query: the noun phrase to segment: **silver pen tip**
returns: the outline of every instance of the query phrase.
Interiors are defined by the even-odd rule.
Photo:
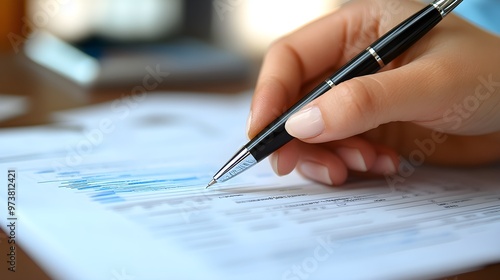
[[[208,188],[218,182],[214,179],[212,179],[208,184],[206,187],[207,190]]]

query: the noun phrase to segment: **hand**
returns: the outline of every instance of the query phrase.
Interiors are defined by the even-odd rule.
[[[489,163],[500,160],[500,38],[479,29],[451,14],[407,51],[376,74],[352,79],[338,85],[306,106],[287,121],[286,130],[296,138],[269,157],[274,170],[279,175],[286,175],[295,168],[306,177],[327,184],[339,185],[346,181],[349,172],[360,175],[397,173],[402,154],[413,165],[426,163],[467,166]],[[248,135],[252,137],[309,91],[386,32],[422,8],[423,4],[413,1],[362,0],[352,1],[335,12],[316,21],[275,42],[266,54],[256,87],[249,118]]]

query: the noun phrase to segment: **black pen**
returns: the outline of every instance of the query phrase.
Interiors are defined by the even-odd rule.
[[[356,77],[375,73],[410,47],[436,25],[448,14],[462,2],[462,0],[435,0],[429,5],[413,15],[388,32],[351,60],[324,82],[319,85],[279,117],[272,122],[235,154],[213,177],[206,188],[218,182],[224,182],[237,175],[254,165],[293,139],[285,129],[285,124],[288,118],[312,101],[340,83]]]

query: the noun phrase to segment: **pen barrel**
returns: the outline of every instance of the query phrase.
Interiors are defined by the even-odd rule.
[[[362,52],[353,58],[341,68],[336,71],[333,75],[329,77],[329,80],[333,82],[335,85],[339,85],[340,83],[344,82],[353,78],[367,75],[372,74],[376,72],[382,68],[377,61],[370,52],[366,50]]]
[[[267,126],[244,147],[247,149],[257,161],[260,161],[290,141],[294,138],[285,130],[285,124],[289,117],[318,97],[330,90],[332,87],[325,82],[315,88],[279,117]],[[332,83],[337,84],[355,77],[376,73],[381,67],[369,52],[366,51],[359,54],[343,67],[341,68],[333,75],[329,79]]]
[[[249,151],[252,155],[258,162],[265,158],[286,144],[294,138],[286,131],[285,126],[285,121],[277,128],[273,130],[269,130],[267,135],[263,135],[263,139],[260,141],[255,141],[255,146],[254,144],[252,148],[252,141],[246,146]]]
[[[381,58],[386,65],[414,44],[418,40],[424,36],[429,31],[442,20],[442,16],[439,10],[434,5],[429,5],[425,8],[424,8],[388,32],[383,36],[372,44],[371,46]]]
[[[405,51],[430,30],[447,14],[462,1],[458,0],[437,0],[421,10],[388,32],[365,50],[355,57],[323,83],[318,86],[265,128],[242,148],[214,177],[209,186],[218,180],[224,181],[235,176],[266,157],[293,139],[291,135],[285,130],[285,124],[289,117],[315,99],[328,91],[334,86],[356,77],[375,73]]]
[[[285,130],[285,124],[289,117],[298,111],[313,100],[330,90],[332,88],[326,83],[322,83],[311,91],[310,93],[306,95],[294,105],[267,126],[256,136],[245,145],[247,149],[257,161],[260,161],[290,141],[294,138]]]
[[[382,60],[385,65],[398,56],[422,37],[442,19],[442,15],[432,4],[412,16],[391,30],[379,39],[373,43],[371,47]],[[257,161],[260,161],[293,139],[293,137],[287,133],[285,126],[286,120],[293,114],[312,101],[332,88],[327,83],[323,83],[314,89],[292,107],[262,130],[262,132],[252,139],[245,147]],[[356,77],[372,74],[380,70],[381,65],[370,51],[367,50],[362,52],[355,57],[343,67],[336,71],[329,79],[333,84],[337,85],[343,82]]]

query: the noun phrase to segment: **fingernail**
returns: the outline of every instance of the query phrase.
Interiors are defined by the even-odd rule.
[[[396,168],[392,160],[389,156],[385,155],[381,155],[376,158],[376,159],[373,166],[370,170],[372,172],[380,174],[384,174],[388,173],[392,174],[396,173]]]
[[[363,157],[361,153],[358,149],[352,148],[341,147],[341,148],[336,149],[337,154],[340,156],[347,166],[348,168],[356,171],[360,171],[364,172],[368,170],[367,169],[366,164]]]
[[[311,179],[325,184],[332,185],[332,182],[330,178],[328,169],[326,166],[311,162],[303,162],[299,164],[298,169],[301,174]]]
[[[271,166],[274,172],[279,176],[281,176],[278,171],[278,154],[276,153],[272,153],[269,158]]]
[[[297,138],[302,139],[310,138],[320,135],[324,130],[324,123],[320,109],[316,106],[310,106],[302,109],[290,117],[286,122],[285,127],[288,133],[293,136]]]
[[[250,110],[247,120],[246,127],[247,136],[249,137],[249,132],[252,119],[252,111]]]

